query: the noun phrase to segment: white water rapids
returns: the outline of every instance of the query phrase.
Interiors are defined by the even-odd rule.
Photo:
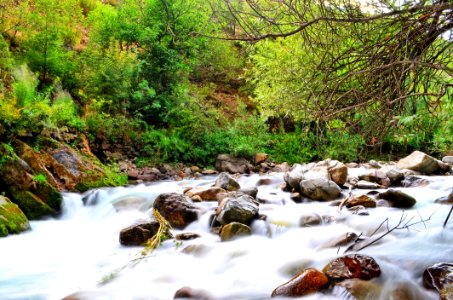
[[[110,282],[100,286],[101,281],[139,256],[143,247],[124,247],[119,244],[119,231],[140,219],[149,219],[153,200],[162,192],[182,192],[187,186],[208,186],[213,184],[215,177],[205,177],[200,180],[187,180],[176,182],[163,182],[119,188],[101,189],[87,196],[88,205],[83,205],[82,195],[71,193],[64,195],[64,212],[61,218],[31,222],[32,231],[0,239],[0,299],[60,299],[78,291],[80,299],[172,299],[177,290],[185,286],[206,290],[217,299],[269,299],[274,288],[289,280],[297,271],[307,267],[323,268],[329,261],[343,254],[345,248],[323,248],[324,244],[347,232],[369,235],[388,217],[390,226],[397,224],[404,212],[410,223],[419,223],[406,229],[393,231],[378,243],[359,251],[376,259],[382,270],[381,276],[373,281],[382,286],[381,299],[388,299],[393,288],[402,283],[410,287],[415,299],[437,299],[437,294],[421,287],[421,274],[425,268],[439,262],[453,261],[453,219],[443,230],[442,225],[451,206],[437,204],[433,201],[449,194],[453,187],[453,176],[423,177],[431,182],[427,187],[403,188],[404,192],[418,199],[416,206],[409,210],[381,207],[368,209],[370,216],[353,215],[345,208],[341,211],[325,202],[309,202],[297,204],[289,199],[289,194],[277,188],[283,181],[283,173],[262,176],[242,176],[239,180],[242,187],[255,186],[260,178],[268,178],[272,183],[258,187],[258,198],[266,200],[266,204],[260,204],[260,213],[266,215],[268,222],[256,221],[252,224],[253,236],[227,242],[220,242],[220,238],[209,231],[209,219],[217,202],[202,202],[208,212],[181,232],[192,232],[200,234],[201,238],[185,241],[180,245],[169,239],[148,257],[134,266],[127,266]],[[301,215],[314,213],[336,217],[336,221],[330,224],[302,228],[298,225]],[[307,299],[338,299],[338,295],[314,294]],[[198,250],[188,254],[181,250],[190,245],[199,245]]]

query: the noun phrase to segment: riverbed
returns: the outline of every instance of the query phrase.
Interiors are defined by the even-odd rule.
[[[373,281],[381,288],[381,299],[387,299],[392,291],[403,286],[410,290],[414,299],[438,299],[437,293],[422,288],[421,277],[424,270],[435,263],[452,261],[453,255],[453,220],[442,227],[451,206],[434,203],[436,199],[447,196],[453,190],[453,176],[422,176],[430,182],[426,187],[398,188],[417,199],[415,207],[408,210],[386,207],[369,208],[367,216],[356,215],[344,208],[340,211],[327,202],[307,201],[297,204],[290,199],[290,194],[278,188],[284,182],[282,173],[242,176],[237,179],[242,187],[253,187],[266,178],[269,184],[257,186],[260,203],[260,214],[267,216],[266,221],[258,220],[251,225],[254,235],[223,243],[219,236],[211,232],[210,221],[218,202],[202,202],[205,214],[183,230],[175,230],[174,233],[189,232],[198,233],[201,238],[180,242],[168,240],[145,258],[141,257],[142,247],[124,247],[119,244],[119,231],[139,220],[148,220],[152,213],[152,203],[161,192],[181,192],[188,187],[213,185],[216,176],[209,176],[196,180],[169,181],[123,187],[101,189],[84,194],[64,193],[64,212],[60,218],[31,222],[32,231],[0,239],[0,299],[61,299],[76,292],[80,299],[172,299],[176,291],[185,286],[204,290],[216,299],[268,299],[275,288],[287,281],[300,270],[309,267],[321,269],[331,260],[343,254],[347,247],[327,247],[330,241],[351,231],[364,237],[381,235],[401,221],[408,226],[386,235],[375,244],[359,251],[374,258],[382,268],[381,276]],[[317,226],[299,227],[301,216],[316,213],[331,221]],[[349,299],[350,295],[335,291],[324,294],[318,293],[306,299]],[[364,193],[368,190],[353,190],[354,193]]]

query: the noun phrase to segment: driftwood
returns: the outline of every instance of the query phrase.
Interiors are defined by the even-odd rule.
[[[360,234],[355,240],[352,245],[349,246],[344,252],[344,253],[352,251],[356,251],[357,252],[362,250],[378,242],[386,236],[394,231],[404,229],[409,230],[411,226],[417,225],[418,224],[423,223],[426,229],[426,222],[430,220],[432,216],[437,210],[426,219],[424,219],[420,216],[420,221],[414,221],[414,217],[407,219],[408,215],[403,211],[400,219],[397,224],[392,227],[389,226],[389,218],[386,218],[374,231],[369,237],[363,238],[363,234]],[[387,231],[376,237],[374,237],[376,234],[384,225],[387,227]]]

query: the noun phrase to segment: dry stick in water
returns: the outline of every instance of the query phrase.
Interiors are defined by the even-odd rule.
[[[453,210],[453,204],[444,222],[443,227],[444,228],[445,228],[448,221],[450,217]]]
[[[353,244],[346,249],[344,253],[354,250],[355,251],[360,251],[374,244],[383,238],[387,235],[396,230],[407,229],[409,230],[411,226],[422,223],[426,226],[425,222],[429,221],[433,215],[437,210],[432,214],[425,220],[420,217],[420,221],[415,221],[417,222],[410,223],[414,217],[412,217],[406,221],[408,215],[403,211],[402,215],[400,219],[396,225],[390,228],[389,225],[389,219],[387,218],[381,223],[371,235],[370,237],[371,240],[366,243],[358,248],[354,248],[360,242],[364,240],[359,238],[361,235],[355,240]],[[387,227],[387,231],[376,238],[372,240],[371,237],[377,233],[377,232],[385,223]]]
[[[348,193],[346,197],[346,198],[343,199],[338,207],[337,212],[340,213],[342,208],[346,202],[346,201],[350,199],[352,195],[352,191],[353,185],[351,185],[350,184]]]

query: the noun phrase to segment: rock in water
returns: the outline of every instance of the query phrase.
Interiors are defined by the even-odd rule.
[[[120,235],[119,239],[121,245],[128,246],[139,246],[144,244],[158,232],[160,224],[156,221],[152,221],[154,222],[143,223],[135,225],[125,228],[120,231]]]
[[[453,284],[453,263],[440,263],[432,266],[426,269],[423,274],[423,284],[426,288],[431,289],[435,289],[439,292],[445,288],[449,285]]]
[[[188,299],[205,300],[209,300],[214,298],[208,293],[209,292],[203,290],[195,289],[188,287],[184,287],[175,292],[174,299]]]
[[[248,226],[241,223],[236,222],[232,222],[222,227],[220,234],[221,240],[224,241],[228,241],[243,236],[247,236],[252,234],[251,228]]]
[[[381,271],[379,266],[373,258],[368,256],[357,254],[353,254],[337,258],[332,261],[324,267],[323,272],[330,278],[335,281],[341,281],[347,279],[357,278],[359,279],[368,280],[381,275]]]
[[[28,220],[25,215],[16,204],[12,203],[7,197],[0,196],[0,237],[6,236],[10,234],[16,234],[30,229],[30,225]]]
[[[217,199],[217,194],[226,192],[223,188],[217,187],[195,187],[197,188],[192,188],[186,191],[184,194],[193,199],[193,198],[198,196],[202,201],[216,201]]]
[[[390,189],[385,192],[381,193],[377,196],[378,199],[382,199],[386,200],[390,203],[392,207],[401,208],[409,208],[413,207],[416,203],[416,199],[398,190],[396,190]]]
[[[406,157],[398,161],[397,166],[401,169],[407,169],[423,173],[428,175],[437,173],[440,170],[444,168],[442,165],[440,165],[441,162],[434,158],[422,152],[418,151],[414,151],[413,153]]]
[[[153,207],[158,210],[161,215],[169,222],[171,226],[175,228],[182,229],[186,227],[190,223],[198,219],[198,214],[200,213],[200,209],[195,206],[187,196],[175,193],[163,193],[158,196],[154,202]]]
[[[348,279],[341,282],[336,283],[336,287],[334,289],[334,294],[336,295],[336,289],[345,289],[348,294],[352,295],[355,299],[359,300],[372,299],[378,299],[381,291],[381,287],[371,282],[355,278],[356,279]]]
[[[227,173],[224,172],[220,173],[216,180],[214,184],[215,187],[219,187],[225,190],[230,191],[235,191],[239,189],[240,189],[240,184],[231,176]]]
[[[317,179],[301,180],[300,185],[301,194],[311,199],[315,200],[326,201],[336,199],[341,194],[341,190],[339,186],[333,181],[322,178]]]
[[[346,201],[345,204],[346,207],[349,208],[360,205],[364,207],[370,208],[374,208],[378,205],[376,205],[376,201],[372,198],[366,195],[362,194],[363,195],[355,195],[351,198]]]
[[[314,293],[324,288],[328,285],[329,281],[328,277],[323,273],[313,268],[308,268],[303,271],[295,276],[290,280],[282,285],[276,288],[272,293],[271,297],[299,297]]]
[[[250,196],[243,194],[236,198],[228,198],[223,199],[217,210],[217,220],[223,225],[233,222],[238,222],[247,225],[251,223],[253,219],[257,218],[259,209],[258,202]]]

